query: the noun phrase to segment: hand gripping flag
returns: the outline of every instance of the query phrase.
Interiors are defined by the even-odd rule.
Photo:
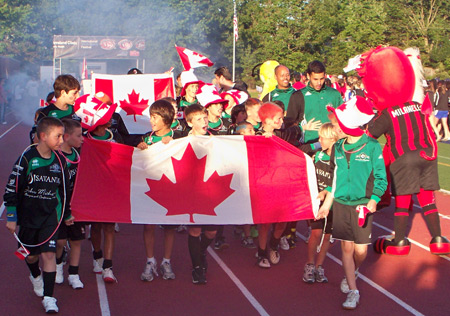
[[[157,143],[144,150],[109,142],[86,139],[82,149],[82,158],[79,166],[71,204],[74,217],[79,221],[161,224],[252,224],[295,221],[314,218],[317,213],[319,202],[314,165],[310,157],[291,145],[277,137],[267,138],[259,136],[190,136],[172,141],[168,144]]]
[[[206,67],[210,67],[214,65],[214,63],[206,57],[198,53],[188,49],[174,45],[180,57],[182,63],[186,71],[190,70],[191,68]]]
[[[150,121],[149,106],[156,100],[165,97],[170,97],[175,98],[175,92],[173,74],[150,74],[128,75],[115,75],[95,74],[92,75],[92,94],[102,92],[109,96],[113,103],[118,105],[116,110],[121,116],[130,134],[144,134],[151,130]]]

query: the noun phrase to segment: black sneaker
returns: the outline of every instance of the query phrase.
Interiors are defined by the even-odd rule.
[[[214,249],[219,250],[223,250],[229,248],[229,244],[224,241],[226,240],[222,239],[220,239],[215,242]]]
[[[195,284],[197,284],[202,285],[207,283],[204,269],[201,267],[197,267],[193,269],[192,274],[192,282]]]

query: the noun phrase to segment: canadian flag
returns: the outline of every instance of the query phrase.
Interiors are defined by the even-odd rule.
[[[128,75],[117,75],[95,74],[92,75],[92,87],[93,95],[99,92],[103,92],[111,98],[112,102],[118,105],[116,112],[120,114],[130,134],[143,134],[151,131],[150,120],[149,107],[154,101],[164,97],[171,97],[175,98],[175,89],[174,85],[173,74],[150,74]]]
[[[210,67],[214,65],[214,63],[206,57],[198,53],[188,49],[174,45],[180,57],[182,63],[186,71],[188,71],[192,68],[205,67]]]
[[[310,157],[286,142],[276,137],[268,138],[260,136],[190,136],[172,141],[168,144],[157,143],[144,150],[119,144],[89,139],[84,142],[71,205],[73,214],[77,221],[165,224],[243,224],[283,222],[314,218],[318,211],[319,203],[314,165]]]

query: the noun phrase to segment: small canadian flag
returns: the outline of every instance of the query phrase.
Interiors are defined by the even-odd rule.
[[[214,64],[210,59],[203,55],[189,49],[181,47],[175,45],[175,47],[179,55],[183,65],[186,71],[188,71],[193,68],[204,67],[210,67],[214,65]]]
[[[370,211],[366,206],[362,205],[358,205],[356,209],[357,212],[359,213],[358,218],[358,225],[361,227],[363,227],[365,223],[366,217],[367,214],[371,212]]]
[[[30,253],[23,245],[21,246],[16,250],[15,254],[19,259],[24,260]]]

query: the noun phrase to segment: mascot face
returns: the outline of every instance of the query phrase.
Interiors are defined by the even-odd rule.
[[[413,68],[410,61],[403,51],[395,47],[380,47],[365,53],[361,56],[362,62],[360,66],[357,70],[365,87],[367,97],[373,101],[375,107],[380,111],[386,108],[411,101],[414,93],[415,85],[415,77]]]
[[[275,78],[274,69],[280,64],[276,61],[270,60],[263,63],[260,68],[260,78],[263,83],[264,83],[263,90],[260,97],[262,99],[265,95],[277,87],[277,82]]]

